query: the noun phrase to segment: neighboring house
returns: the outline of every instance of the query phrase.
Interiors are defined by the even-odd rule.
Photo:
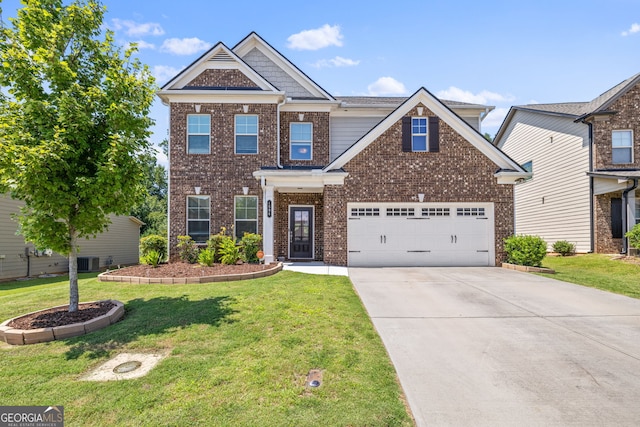
[[[22,202],[10,199],[7,195],[0,194],[0,280],[6,279],[55,273],[68,272],[68,259],[60,254],[46,250],[37,250],[33,244],[25,243],[24,238],[16,233],[18,225],[10,216],[19,212]],[[110,217],[112,222],[108,231],[98,235],[95,239],[80,239],[79,243],[80,249],[79,258],[97,258],[97,261],[78,262],[81,271],[85,265],[88,270],[93,270],[96,266],[100,268],[111,266],[137,264],[139,260],[139,240],[141,221],[133,217],[115,215]]]
[[[238,237],[246,231],[262,234],[266,263],[275,259],[319,260],[336,265],[362,266],[497,265],[503,260],[503,239],[513,233],[513,183],[530,175],[479,133],[481,119],[493,107],[440,100],[421,87],[409,98],[333,97],[255,33],[250,34],[232,49],[220,42],[163,86],[158,95],[170,109],[169,196],[169,233],[171,257],[176,258],[177,236],[189,234],[201,244],[223,227],[233,226]]]
[[[589,102],[525,105],[512,107],[494,139],[495,144],[533,174],[533,178],[515,186],[516,233],[540,235],[551,246],[555,241],[566,240],[575,244],[578,252],[627,253],[628,246],[623,234],[640,221],[640,191],[636,191],[640,170],[640,73],[621,83]]]

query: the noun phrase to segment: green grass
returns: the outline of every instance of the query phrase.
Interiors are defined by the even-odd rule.
[[[592,254],[566,257],[546,257],[543,262],[543,266],[556,270],[556,274],[541,274],[541,275],[564,281],[600,289],[640,299],[640,265],[612,259],[612,255]]]
[[[394,370],[383,346],[348,279],[343,277],[309,275],[285,271],[267,278],[236,282],[192,285],[136,285],[98,282],[93,274],[81,276],[80,288],[81,302],[112,298],[124,302],[126,311],[124,319],[105,329],[81,337],[27,346],[11,346],[0,342],[0,393],[2,405],[64,405],[67,426],[155,426],[160,425],[183,426],[410,426],[412,422],[406,411]],[[66,277],[0,284],[0,320],[68,302],[68,285]],[[120,352],[165,352],[169,354],[146,377],[125,381],[97,382],[78,381],[83,374]],[[306,376],[310,369],[323,369],[323,385],[314,389],[305,388]]]

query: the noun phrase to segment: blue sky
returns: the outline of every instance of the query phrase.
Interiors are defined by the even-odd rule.
[[[429,0],[376,2],[355,0],[306,2],[284,1],[140,0],[104,0],[107,10],[104,23],[114,31],[118,44],[139,42],[138,57],[149,66],[161,85],[220,40],[231,48],[253,30],[332,95],[410,95],[422,86],[441,98],[492,105],[497,108],[483,121],[483,131],[494,135],[510,106],[532,103],[587,101],[640,71],[640,0],[522,1],[463,1]],[[157,100],[151,112],[156,122],[152,139],[155,144],[167,136],[168,109]],[[4,20],[15,15],[19,0],[1,1]]]

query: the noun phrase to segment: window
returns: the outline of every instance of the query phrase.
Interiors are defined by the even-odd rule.
[[[235,154],[258,154],[258,115],[237,115],[235,118]]]
[[[479,208],[473,207],[471,208],[457,208],[457,216],[485,216],[485,209],[483,208]]]
[[[254,196],[235,196],[235,234],[238,239],[242,238],[245,232],[252,233],[257,233],[258,229],[258,197]]]
[[[290,160],[312,160],[312,136],[313,132],[312,127],[312,123],[290,123]]]
[[[636,198],[635,201],[635,224],[640,224],[640,198]],[[640,194],[637,195],[640,196]]]
[[[187,150],[189,154],[210,154],[210,115],[193,115],[188,115],[187,118],[188,123]]]
[[[210,229],[210,201],[209,196],[187,196],[187,233],[196,243],[204,243],[209,239]]]
[[[531,173],[533,170],[533,162],[531,161],[529,161],[521,165],[524,170]],[[526,178],[525,181],[528,181],[532,179],[532,177],[528,177],[530,178]]]
[[[386,216],[415,216],[415,212],[414,208],[387,208],[386,212]]]
[[[412,123],[411,127],[412,131],[412,151],[417,152],[427,152],[427,118],[418,117],[420,118],[412,118]]]
[[[353,217],[374,216],[380,216],[380,209],[378,208],[352,208],[351,211],[351,216]]]
[[[613,131],[612,136],[612,163],[616,164],[633,163],[633,144],[632,131],[628,130],[623,131]]]

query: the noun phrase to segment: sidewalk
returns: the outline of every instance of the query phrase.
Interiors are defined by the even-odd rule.
[[[335,266],[327,265],[321,262],[294,262],[288,261],[283,263],[283,270],[287,270],[310,274],[327,275],[348,276],[348,268],[343,266]]]

